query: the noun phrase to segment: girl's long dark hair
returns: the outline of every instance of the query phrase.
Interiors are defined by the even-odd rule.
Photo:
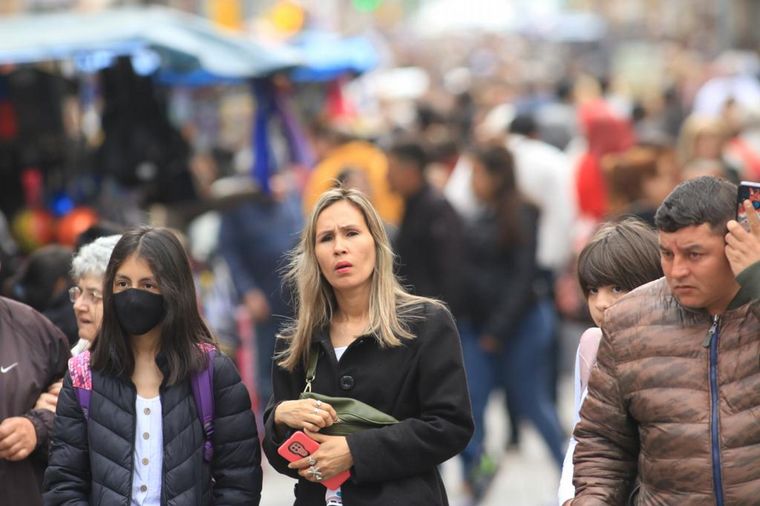
[[[524,237],[521,209],[526,203],[517,187],[513,156],[506,148],[496,145],[490,145],[474,149],[474,157],[490,175],[496,186],[494,195],[491,203],[496,210],[499,226],[499,245],[506,250],[523,243]]]
[[[164,299],[166,313],[161,330],[161,341],[159,353],[165,357],[169,373],[164,380],[169,384],[175,384],[188,378],[192,373],[204,369],[206,362],[206,355],[199,345],[203,343],[214,344],[214,337],[199,314],[194,283],[187,254],[174,232],[164,228],[141,227],[125,232],[114,248],[105,273],[103,291],[103,318],[100,330],[92,348],[92,368],[105,374],[130,377],[134,369],[134,359],[129,336],[120,326],[116,313],[113,296],[113,284],[118,269],[127,258],[135,255],[148,262]]]

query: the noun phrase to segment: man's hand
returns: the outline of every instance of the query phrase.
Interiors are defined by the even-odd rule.
[[[5,419],[0,425],[0,459],[4,459],[12,461],[19,461],[28,457],[34,450],[37,444],[37,436],[34,426],[30,420],[24,417],[11,417]]]
[[[725,253],[729,261],[732,271],[736,277],[744,270],[756,262],[760,261],[760,218],[748,199],[743,203],[749,223],[749,232],[744,227],[734,220],[730,220],[727,225],[728,231],[725,238],[726,242]]]
[[[57,402],[60,391],[62,387],[62,381],[58,381],[50,385],[47,391],[42,393],[35,404],[35,409],[46,409],[53,412],[56,411]]]
[[[266,321],[271,317],[271,310],[264,292],[258,289],[254,289],[247,292],[244,297],[244,303],[254,323],[258,323]]]

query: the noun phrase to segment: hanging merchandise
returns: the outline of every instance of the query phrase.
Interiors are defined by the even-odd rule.
[[[46,174],[50,168],[62,165],[65,156],[66,140],[63,123],[62,106],[66,83],[61,76],[31,67],[21,67],[8,74],[8,88],[10,99],[14,105],[18,130],[17,139],[20,161],[23,166],[36,166]]]
[[[133,187],[141,186],[146,192],[146,203],[160,202],[169,203],[192,200],[196,197],[188,166],[190,147],[186,141],[168,120],[164,97],[149,78],[136,75],[128,58],[119,58],[116,65],[101,72],[104,104],[102,119],[104,140],[97,153],[98,164],[100,169],[116,178],[122,184]]]
[[[0,75],[0,142],[7,142],[15,140],[18,133],[18,127],[15,109],[11,101],[9,85],[7,77]]]
[[[78,207],[59,219],[57,226],[57,238],[59,243],[64,245],[73,247],[76,243],[79,235],[94,225],[98,223],[99,219],[98,214],[92,209],[88,207]]]
[[[252,144],[254,151],[254,161],[251,173],[252,177],[262,191],[267,194],[270,192],[269,183],[269,176],[278,168],[270,142],[270,123],[274,118],[281,122],[283,130],[288,146],[290,160],[293,164],[310,167],[313,162],[313,156],[309,149],[304,135],[286,99],[284,91],[278,87],[272,79],[259,79],[253,81],[252,86],[257,106],[252,133]]]
[[[22,250],[26,253],[30,252],[53,241],[54,237],[55,220],[52,214],[42,207],[42,195],[43,179],[42,174],[36,167],[23,170],[21,177],[25,197],[26,207],[17,213],[12,220],[11,227],[12,232]]]

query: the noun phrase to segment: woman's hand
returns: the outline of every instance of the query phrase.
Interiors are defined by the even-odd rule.
[[[300,476],[307,480],[317,483],[350,469],[353,465],[353,459],[345,436],[329,436],[305,430],[307,436],[320,443],[319,449],[308,457],[292,463],[287,467],[298,470]]]
[[[46,409],[53,412],[56,411],[58,396],[62,387],[62,381],[58,381],[50,385],[47,391],[42,393],[36,402],[34,409]]]
[[[275,411],[275,423],[279,424],[283,424],[294,429],[305,429],[313,432],[317,432],[322,428],[330,426],[337,421],[338,417],[333,407],[326,403],[317,400],[309,399],[301,399],[297,400],[285,401],[279,404]]]

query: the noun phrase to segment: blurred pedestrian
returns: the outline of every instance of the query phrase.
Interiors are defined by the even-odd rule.
[[[401,281],[412,294],[440,299],[447,304],[457,320],[466,317],[466,296],[464,284],[464,265],[466,253],[462,220],[445,197],[427,183],[425,173],[428,157],[421,144],[413,141],[399,141],[391,146],[387,152],[389,163],[388,178],[391,189],[400,195],[404,202],[404,211],[394,246],[397,257],[397,273]]]
[[[382,505],[395,504],[448,504],[445,488],[436,467],[462,450],[472,434],[472,422],[467,387],[457,331],[451,313],[438,301],[408,294],[393,275],[393,255],[379,215],[361,192],[339,188],[326,192],[317,203],[294,252],[288,278],[294,285],[298,303],[297,319],[281,333],[274,376],[274,397],[267,409],[264,451],[275,470],[299,480],[295,492],[297,505],[325,505],[328,492],[319,482],[348,470],[352,476],[340,487],[345,504]],[[328,436],[319,432],[338,424],[332,404],[298,398],[307,386],[306,365],[316,355],[316,371],[310,379],[311,392],[359,400],[397,419],[398,423],[378,428],[370,428],[343,436]],[[302,430],[322,445],[308,457],[289,465],[276,451],[294,430]]]
[[[50,245],[35,250],[27,259],[21,269],[13,279],[9,280],[10,286],[9,296],[30,306],[44,315],[55,325],[63,331],[72,347],[78,340],[76,319],[69,300],[68,290],[73,284],[70,275],[72,252],[70,248],[58,245]]]
[[[272,360],[277,330],[292,314],[288,295],[284,290],[280,273],[286,253],[296,244],[302,225],[302,215],[299,196],[288,185],[287,176],[275,173],[270,179],[271,194],[255,194],[241,202],[237,206],[222,213],[218,247],[221,255],[229,268],[238,296],[249,314],[254,328],[255,352],[256,390],[261,406],[265,406],[272,394]]]
[[[634,135],[632,126],[628,120],[623,119],[616,114],[608,104],[601,100],[594,100],[588,102],[581,107],[579,111],[583,133],[587,141],[587,148],[580,158],[575,172],[576,176],[575,182],[576,186],[578,207],[580,215],[595,221],[603,219],[609,211],[609,200],[607,185],[602,168],[604,158],[608,155],[623,152],[634,145]]]
[[[610,216],[636,216],[654,228],[654,218],[657,208],[680,180],[680,175],[675,168],[672,149],[646,146],[637,146],[620,154],[607,156],[604,165],[605,176],[609,184]]]
[[[704,170],[707,165],[718,175],[735,183],[739,183],[739,175],[741,168],[733,165],[726,158],[726,152],[730,138],[728,128],[725,122],[718,118],[700,116],[692,114],[684,122],[678,138],[677,145],[678,160],[685,172],[692,172],[696,169]]]
[[[465,345],[468,371],[478,371],[477,387],[471,385],[476,426],[482,427],[485,407],[492,382],[504,386],[510,408],[516,411],[517,419],[532,422],[546,443],[559,469],[563,458],[564,435],[550,395],[551,367],[551,352],[553,340],[554,316],[550,301],[542,290],[536,262],[538,209],[524,198],[518,190],[511,152],[500,146],[479,148],[474,154],[472,185],[476,196],[485,208],[477,219],[466,228],[469,233],[467,243],[471,249],[469,261],[471,286],[469,300],[478,338],[478,346],[470,350]]]
[[[177,237],[167,229],[144,227],[125,232],[114,248],[105,273],[103,288],[103,312],[101,329],[91,350],[72,358],[58,402],[54,439],[45,478],[45,503],[50,505],[84,502],[102,505],[135,503],[151,505],[166,503],[201,504],[258,504],[261,490],[260,450],[249,397],[231,360],[216,350],[213,337],[200,316],[188,258]],[[215,399],[210,417],[214,437],[206,443],[209,428],[199,420],[199,413],[207,414],[208,403],[199,402],[191,387],[191,377],[204,371],[213,376],[205,395]],[[83,401],[83,391],[91,392],[88,402]],[[74,387],[73,378],[84,380]]]
[[[401,212],[401,199],[390,191],[387,180],[387,159],[384,152],[370,142],[352,137],[332,126],[324,123],[315,123],[311,129],[311,136],[318,162],[312,171],[303,191],[303,209],[306,215],[310,214],[322,193],[332,187],[334,181],[345,168],[351,167],[365,173],[371,184],[372,203],[386,222],[394,225],[398,224]]]

